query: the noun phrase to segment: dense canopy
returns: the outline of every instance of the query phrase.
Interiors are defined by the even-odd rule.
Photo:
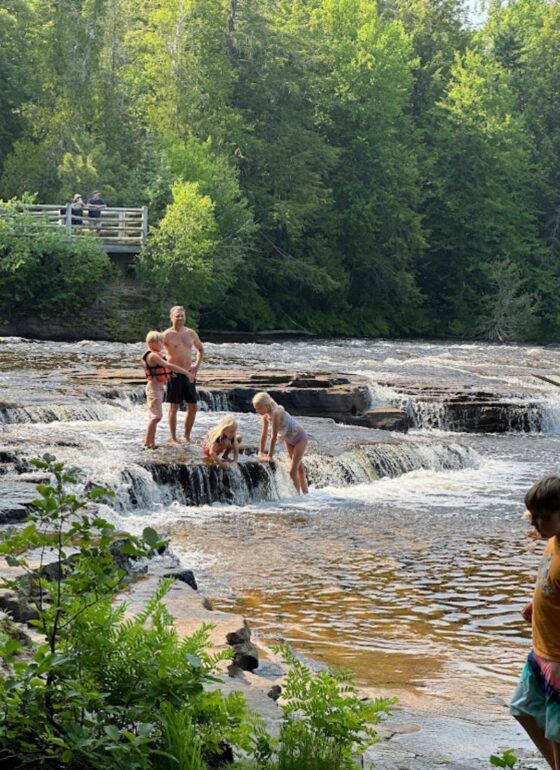
[[[99,190],[110,205],[149,206],[151,242],[138,261],[137,280],[154,291],[153,307],[182,301],[202,327],[256,330],[280,328],[331,334],[390,335],[471,335],[494,339],[554,339],[560,329],[560,4],[549,0],[492,2],[482,23],[475,25],[457,0],[61,0],[4,0],[0,13],[0,198],[8,199],[32,193],[40,203],[59,203],[73,193]],[[0,233],[0,277],[15,264]]]

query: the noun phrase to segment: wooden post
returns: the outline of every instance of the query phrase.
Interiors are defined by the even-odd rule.
[[[142,245],[146,246],[148,234],[148,207],[143,205],[142,210]]]
[[[71,237],[72,233],[72,204],[67,202],[66,206],[65,221],[66,231],[68,236]]]

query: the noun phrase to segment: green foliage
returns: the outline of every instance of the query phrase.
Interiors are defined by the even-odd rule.
[[[497,767],[506,768],[513,768],[517,764],[518,760],[512,749],[508,749],[500,755],[491,755],[490,760],[490,764]]]
[[[27,576],[26,584],[39,614],[34,624],[47,641],[25,656],[21,656],[22,642],[3,633],[0,650],[6,675],[0,678],[0,762],[16,756],[20,762],[39,768],[63,767],[136,769],[179,767],[188,770],[204,770],[203,756],[218,751],[222,740],[249,751],[253,730],[260,729],[239,692],[223,697],[219,691],[204,688],[213,681],[216,664],[231,653],[207,653],[209,627],[204,626],[192,635],[180,640],[163,600],[173,581],[162,581],[143,611],[127,618],[125,604],[113,604],[115,593],[124,587],[124,573],[116,567],[110,546],[119,533],[91,507],[111,493],[99,488],[78,496],[68,489],[78,481],[76,472],[48,455],[32,462],[37,468],[53,476],[53,484],[37,484],[38,495],[24,530],[9,533],[0,543],[0,551],[10,566],[23,568]],[[147,527],[142,538],[129,537],[120,552],[132,557],[147,556],[162,543],[153,529]],[[48,582],[41,568],[48,552],[62,565],[53,581]],[[38,569],[32,569],[28,553],[41,553]],[[21,579],[2,581],[9,587],[22,590]]]
[[[212,280],[216,272],[216,262],[218,250],[218,229],[214,212],[215,206],[209,196],[200,194],[197,183],[179,182],[172,187],[173,202],[168,206],[166,213],[152,237],[151,243],[141,256],[139,264],[139,276],[152,286],[154,312],[170,304],[185,304],[191,312],[196,311],[211,298],[213,290],[219,288],[213,286]]]
[[[397,700],[392,698],[368,700],[363,700],[349,678],[347,672],[336,672],[322,671],[315,674],[297,658],[287,645],[278,648],[289,668],[283,687],[281,706],[282,718],[275,770],[354,770],[359,767],[358,756],[380,738],[372,726],[378,724]]]
[[[139,276],[151,293],[157,282],[153,322],[159,317],[159,300],[186,302],[203,326],[249,329],[280,327],[326,333],[378,335],[487,334],[491,304],[501,305],[494,262],[515,264],[521,288],[517,295],[531,297],[531,320],[526,302],[508,302],[508,337],[555,339],[560,329],[560,199],[559,4],[541,0],[490,3],[484,23],[473,29],[463,0],[298,0],[235,0],[130,0],[42,3],[31,0],[7,0],[0,11],[0,195],[7,198],[35,192],[41,202],[62,203],[69,194],[101,188],[109,205],[148,206],[154,242],[141,261]],[[40,258],[33,269],[42,280],[52,264]],[[42,241],[37,250],[58,252],[59,245]],[[186,265],[180,286],[171,278]]]
[[[0,219],[0,307],[4,316],[10,318],[22,311],[29,313],[31,309],[41,317],[54,318],[61,314],[87,309],[94,301],[97,289],[110,274],[108,256],[100,249],[95,237],[87,235],[69,241],[63,227],[59,230],[43,226],[40,220],[17,212],[20,202],[13,200],[8,202],[0,201],[1,214]]]

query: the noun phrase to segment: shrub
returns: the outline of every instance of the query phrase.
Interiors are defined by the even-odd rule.
[[[0,218],[0,310],[8,320],[23,310],[34,312],[43,317],[55,317],[90,307],[98,294],[96,290],[110,273],[110,262],[93,235],[85,234],[78,238],[68,239],[64,228],[45,227],[40,220],[16,211],[17,200],[7,202],[0,201],[4,213]]]
[[[113,605],[114,594],[123,586],[124,573],[116,567],[110,548],[117,535],[113,526],[91,511],[91,504],[108,492],[99,488],[78,497],[67,490],[77,479],[75,473],[47,455],[33,465],[54,475],[54,483],[37,485],[39,494],[27,526],[21,531],[8,534],[0,546],[8,564],[25,569],[40,617],[34,623],[47,641],[24,656],[20,642],[4,637],[0,651],[7,674],[0,681],[0,766],[12,767],[15,756],[21,764],[38,768],[112,768],[126,770],[169,766],[195,770],[203,755],[219,751],[223,740],[249,751],[255,723],[241,695],[235,693],[226,697],[204,686],[213,681],[217,662],[231,653],[208,654],[208,626],[180,640],[163,600],[173,580],[163,581],[143,612],[126,619],[126,604]],[[27,553],[39,549],[42,554],[53,548],[59,564],[56,578],[51,584],[42,576],[43,556],[37,570],[31,569]],[[119,551],[132,557],[145,556],[160,543],[156,533],[148,528],[141,539],[131,537]],[[22,587],[20,581],[3,581],[12,588]],[[70,547],[74,552],[68,562]]]
[[[359,767],[359,755],[380,739],[372,725],[378,724],[396,700],[392,698],[381,698],[364,701],[351,681],[351,672],[322,671],[315,674],[297,658],[286,645],[276,649],[282,653],[289,669],[283,688],[281,707],[283,712],[279,742],[275,748],[276,760],[273,770],[353,770]]]

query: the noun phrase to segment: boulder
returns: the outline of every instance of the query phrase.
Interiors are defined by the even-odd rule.
[[[273,701],[277,701],[278,700],[280,696],[282,691],[282,687],[279,685],[273,685],[267,693],[267,696],[273,700]]]
[[[118,569],[123,570],[127,576],[135,576],[148,573],[148,563],[146,559],[133,556],[122,552],[123,547],[131,543],[128,538],[121,538],[113,542],[110,547],[111,553]]]
[[[251,635],[251,631],[248,625],[245,622],[244,626],[236,631],[228,633],[226,636],[226,638],[228,645],[233,646],[238,644],[242,644],[245,642],[250,641]]]
[[[234,632],[230,632],[226,636],[227,643],[236,651],[228,669],[230,676],[234,676],[239,670],[246,671],[254,671],[259,665],[257,648],[250,640],[251,636],[251,632],[246,620],[243,627]]]
[[[197,583],[194,574],[191,570],[184,569],[180,570],[175,570],[166,572],[162,575],[165,579],[170,577],[185,583],[190,586],[193,590],[197,591],[198,589]]]
[[[33,619],[37,619],[39,616],[36,608],[29,603],[26,597],[21,595],[10,589],[0,589],[0,609],[10,615],[13,620],[17,622],[27,622]]]
[[[235,653],[231,665],[244,671],[254,671],[259,666],[258,653],[256,646],[252,642],[248,641],[240,644],[232,645],[235,651]]]

